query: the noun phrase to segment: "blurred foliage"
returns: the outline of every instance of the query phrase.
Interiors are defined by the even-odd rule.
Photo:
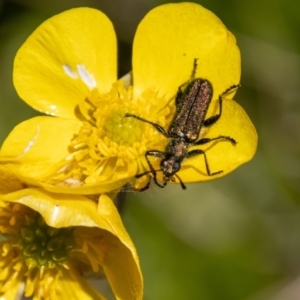
[[[169,186],[163,190],[152,187],[145,193],[130,193],[123,212],[124,222],[138,249],[145,280],[145,300],[199,299],[210,300],[283,300],[300,299],[300,187],[299,183],[300,171],[300,90],[299,23],[298,2],[294,0],[239,1],[203,0],[200,4],[213,11],[236,36],[241,50],[243,63],[242,86],[235,98],[245,109],[255,124],[259,135],[259,149],[254,159],[225,178],[206,183],[189,185],[187,191],[182,191],[179,186]],[[46,18],[71,7],[86,6],[99,8],[113,20],[120,41],[120,76],[130,70],[131,45],[135,29],[142,17],[152,8],[168,1],[150,0],[106,1],[88,0],[56,1],[21,0],[0,2],[0,136],[1,142],[12,128],[21,121],[38,114],[17,98],[11,79],[13,58],[18,48],[30,33]]]

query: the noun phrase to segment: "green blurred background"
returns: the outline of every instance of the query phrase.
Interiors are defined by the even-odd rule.
[[[206,300],[300,300],[300,294],[300,151],[300,60],[299,53],[300,5],[298,0],[205,0],[197,2],[215,13],[236,36],[242,55],[242,86],[235,98],[245,109],[256,126],[259,136],[258,152],[253,160],[224,178],[206,183],[189,185],[187,191],[181,190],[180,186],[168,186],[164,190],[153,187],[144,193],[130,193],[123,212],[124,222],[138,250],[145,281],[145,300],[201,299]],[[130,71],[131,46],[136,26],[144,15],[152,8],[166,2],[157,0],[116,0],[110,1],[72,0],[20,0],[16,1],[0,1],[0,139],[1,143],[13,127],[21,121],[38,114],[19,99],[14,90],[11,79],[13,58],[18,48],[28,35],[45,19],[68,8],[83,6],[96,7],[106,13],[114,23],[119,38],[120,54],[120,76]]]

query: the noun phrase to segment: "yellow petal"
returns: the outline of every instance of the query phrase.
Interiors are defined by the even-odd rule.
[[[139,269],[138,273],[136,268],[137,262],[132,259],[132,253],[127,249],[126,251],[120,247],[117,247],[115,242],[111,239],[112,244],[111,245],[111,250],[107,254],[105,258],[103,268],[108,279],[112,287],[114,293],[117,299],[124,300],[141,300],[143,295],[143,283],[141,279],[141,274]]]
[[[75,196],[49,193],[39,189],[29,188],[8,194],[0,197],[5,201],[21,203],[40,213],[48,225],[56,228],[74,226],[98,228],[104,230],[101,234],[103,241],[103,248],[107,250],[104,257],[103,268],[118,300],[137,300],[142,299],[143,283],[137,255],[133,244],[122,223],[116,208],[110,198],[104,195],[100,196],[98,207],[94,201],[82,196]]]
[[[199,155],[184,161],[182,165],[182,169],[178,174],[184,182],[188,182],[205,181],[214,179],[223,176],[232,171],[242,164],[250,160],[254,155],[256,151],[258,138],[255,128],[247,115],[241,106],[233,100],[227,99],[223,101],[223,112],[221,118],[213,126],[209,127],[205,136],[200,135],[200,138],[214,138],[221,135],[233,138],[238,143],[234,146],[231,142],[225,140],[221,140],[208,143],[201,146],[194,147],[189,149],[200,149],[205,150],[207,157],[209,167],[211,172],[224,171],[216,176],[208,176],[207,174],[203,155]],[[212,106],[217,105],[217,103],[213,103]]]
[[[0,165],[0,195],[15,191],[23,188],[24,187],[22,183],[20,181],[7,166]]]
[[[193,69],[193,65],[194,59],[197,59],[196,77],[207,79],[212,83],[214,91],[214,99],[231,85],[239,83],[240,75],[240,54],[234,37],[214,14],[196,3],[180,3],[178,4],[169,4],[160,6],[149,12],[139,25],[135,37],[133,48],[133,69],[134,91],[136,96],[140,95],[145,88],[153,88],[158,91],[160,95],[168,99],[176,94],[179,86],[190,79]]]
[[[94,183],[79,185],[82,183],[77,180],[70,178],[60,182],[52,184],[47,182],[42,182],[38,180],[34,181],[34,178],[30,178],[30,182],[41,187],[50,192],[57,193],[71,194],[78,195],[92,195],[113,192],[111,191],[120,190],[134,175],[133,173],[131,177],[128,176],[121,178]],[[24,175],[20,176],[18,173],[18,176],[24,181],[28,181],[28,178]]]
[[[76,278],[76,274],[72,274],[75,278],[71,278],[68,280],[65,279],[69,277],[68,274],[66,274],[62,276],[64,279],[59,281],[60,294],[56,298],[54,294],[52,299],[51,297],[51,300],[86,300],[106,300],[106,298],[101,295],[84,280],[83,281],[81,276],[78,276],[78,278]],[[68,271],[64,269],[63,268],[62,273],[67,273]]]
[[[0,160],[10,165],[12,171],[19,177],[23,179],[28,183],[37,183],[42,177],[46,177],[58,168],[60,163],[65,160],[69,153],[68,147],[72,138],[81,126],[81,122],[74,120],[49,117],[36,117],[23,122],[16,126],[4,142],[0,154]]]
[[[74,109],[77,104],[85,99],[92,86],[96,85],[101,93],[108,92],[116,78],[116,40],[113,27],[109,19],[100,11],[89,8],[76,8],[64,12],[49,19],[36,29],[19,50],[14,60],[14,84],[20,97],[32,107],[47,114],[73,118],[75,113]]]

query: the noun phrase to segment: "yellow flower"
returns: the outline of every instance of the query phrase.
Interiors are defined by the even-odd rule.
[[[125,118],[126,113],[133,114],[160,125],[167,131],[175,112],[175,97],[179,87],[191,79],[194,61],[198,60],[195,77],[206,79],[213,85],[213,95],[206,119],[219,111],[219,96],[232,85],[240,83],[240,54],[234,37],[213,13],[194,3],[164,4],[150,11],[138,27],[134,40],[132,81],[116,79],[116,40],[112,24],[104,14],[92,8],[79,8],[70,10],[53,17],[42,24],[26,41],[17,53],[14,64],[14,84],[20,97],[35,109],[55,117],[43,116],[28,120],[18,125],[3,144],[1,161],[10,164],[16,175],[26,183],[37,185],[53,192],[80,194],[98,194],[117,189],[130,182],[138,189],[143,187],[149,182],[151,173],[136,180],[134,176],[150,170],[144,155],[149,150],[164,151],[168,140],[151,125],[133,118]],[[184,160],[178,174],[183,182],[205,181],[225,175],[252,158],[256,150],[257,136],[255,129],[245,112],[232,98],[235,92],[224,95],[222,116],[215,125],[202,129],[199,138],[214,138],[220,136],[229,136],[237,142],[236,146],[225,140],[194,147],[205,150],[211,172],[224,171],[214,176],[208,176],[203,155]],[[149,157],[155,170],[159,170],[161,158]],[[162,180],[162,172],[157,172],[158,179]]]
[[[143,283],[136,251],[123,225],[112,201],[105,195],[100,196],[98,205],[93,201],[80,195],[55,194],[36,188],[21,188],[22,184],[15,179],[11,183],[7,180],[13,178],[12,174],[1,165],[0,173],[1,177],[0,202],[0,233],[6,238],[0,242],[0,299],[17,299],[17,295],[23,292],[25,296],[35,299],[81,299],[106,299],[100,294],[87,282],[85,275],[96,274],[96,276],[106,276],[115,295],[116,299],[142,299]]]

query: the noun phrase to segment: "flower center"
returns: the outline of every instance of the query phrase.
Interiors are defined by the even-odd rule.
[[[54,268],[64,263],[68,258],[68,254],[74,246],[74,240],[71,228],[61,228],[59,229],[48,226],[40,215],[36,213],[34,218],[27,219],[23,225],[20,231],[22,253],[28,266],[36,266],[41,267]]]
[[[132,93],[132,86],[124,87],[123,81],[118,81],[112,87],[111,91],[106,94],[100,94],[98,90],[94,88],[83,102],[78,105],[78,118],[83,120],[81,129],[75,136],[70,145],[70,158],[68,164],[62,167],[60,171],[52,180],[63,186],[68,186],[95,185],[112,181],[117,182],[125,178],[132,179],[137,174],[144,172],[149,169],[145,160],[145,154],[148,149],[163,150],[166,138],[151,125],[132,117],[125,117],[126,113],[134,114],[152,122],[156,122],[163,126],[169,121],[171,114],[166,99],[158,98],[155,91],[145,91],[138,99],[134,99]]]
[[[105,121],[104,126],[105,135],[112,141],[118,144],[123,145],[129,146],[140,140],[142,137],[144,124],[133,118],[126,118],[124,117],[127,111],[127,110],[120,108],[119,110],[113,111],[107,117]]]
[[[0,298],[5,299],[1,296],[6,295],[10,295],[19,289],[21,283],[25,284],[25,296],[31,296],[35,299],[61,299],[61,280],[64,280],[66,284],[78,280],[77,284],[81,285],[82,275],[93,273],[101,274],[102,270],[102,265],[107,251],[107,246],[103,237],[105,233],[98,227],[89,227],[77,226],[65,228],[54,228],[46,224],[41,214],[22,204],[16,203],[0,202],[0,233],[5,239],[0,242]],[[17,297],[13,297],[6,296],[10,299],[14,299]],[[70,205],[67,209],[71,209]]]

